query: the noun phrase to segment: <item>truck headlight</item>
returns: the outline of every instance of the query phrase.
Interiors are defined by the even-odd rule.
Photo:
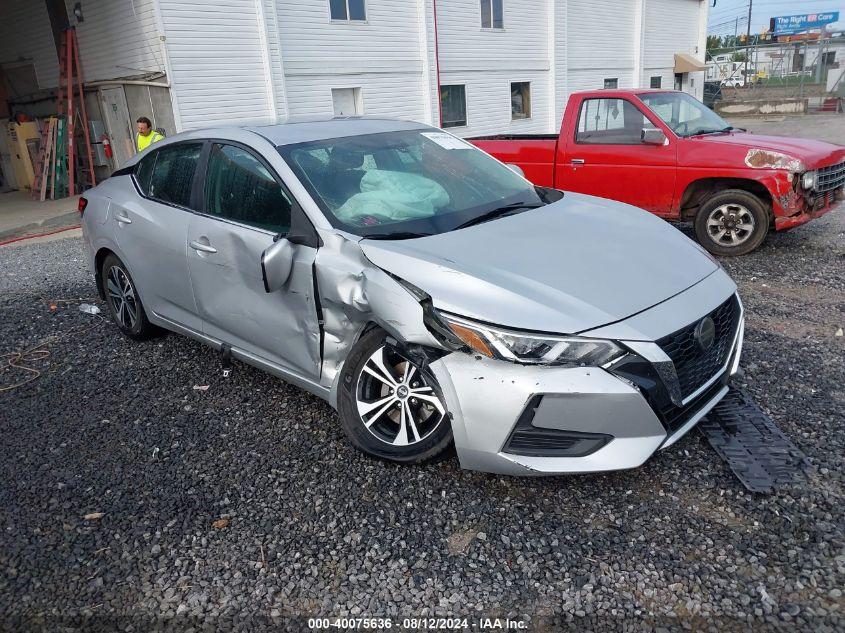
[[[817,172],[813,170],[805,172],[802,176],[801,181],[802,187],[806,190],[811,190],[815,188],[817,177]]]
[[[624,350],[614,342],[608,340],[512,331],[483,324],[461,317],[437,311],[437,316],[458,339],[472,350],[490,358],[524,364],[567,366],[601,366],[625,354]]]

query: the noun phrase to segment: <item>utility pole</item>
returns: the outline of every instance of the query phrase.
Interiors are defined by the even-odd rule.
[[[753,0],[749,0],[748,11],[747,26],[745,60],[744,86],[747,87],[748,81],[749,57],[750,44],[751,26],[751,18],[752,14]]]

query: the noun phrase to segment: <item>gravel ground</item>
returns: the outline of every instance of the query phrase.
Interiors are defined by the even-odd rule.
[[[724,263],[739,284],[748,314],[744,385],[819,468],[808,483],[768,496],[748,493],[696,432],[635,471],[531,480],[460,471],[454,455],[421,467],[401,467],[363,457],[346,443],[333,411],[319,399],[239,363],[230,379],[222,379],[216,354],[176,334],[140,344],[124,339],[110,323],[78,311],[79,299],[96,294],[77,239],[0,249],[0,352],[29,348],[51,336],[50,359],[31,360],[44,374],[26,385],[0,395],[0,621],[9,629],[68,626],[146,630],[161,626],[254,630],[283,622],[303,630],[306,621],[278,618],[319,615],[423,616],[427,614],[531,618],[535,630],[555,630],[562,622],[579,629],[622,628],[624,618],[668,628],[842,630],[845,625],[845,534],[843,528],[845,445],[845,337],[835,335],[845,322],[845,210],[790,232],[774,236],[756,254]],[[0,386],[24,375],[5,373]]]

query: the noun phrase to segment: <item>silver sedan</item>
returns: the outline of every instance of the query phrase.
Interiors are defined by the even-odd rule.
[[[81,199],[84,235],[98,287],[118,328],[134,340],[148,337],[163,329],[187,335],[220,350],[224,364],[236,357],[326,399],[338,412],[341,425],[354,446],[372,455],[409,464],[431,459],[453,443],[462,467],[509,474],[547,474],[634,468],[684,435],[725,395],[730,376],[737,370],[743,337],[743,310],[733,282],[708,254],[664,221],[635,208],[608,200],[533,186],[513,170],[452,135],[414,122],[361,119],[191,131],[153,145]]]

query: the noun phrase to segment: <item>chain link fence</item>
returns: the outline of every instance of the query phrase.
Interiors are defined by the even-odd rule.
[[[757,44],[728,51],[709,51],[705,80],[710,86],[710,93],[718,96],[712,105],[718,110],[735,114],[842,112],[845,101],[845,40],[828,40]]]

